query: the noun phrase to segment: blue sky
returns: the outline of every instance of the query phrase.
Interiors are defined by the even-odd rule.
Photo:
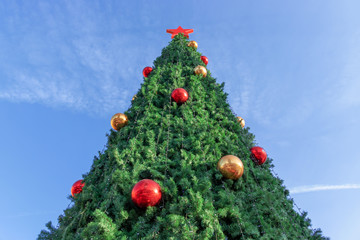
[[[258,144],[266,149],[269,156],[274,159],[275,171],[285,182],[301,211],[308,211],[314,227],[320,227],[330,239],[355,240],[360,234],[360,179],[359,175],[360,161],[359,148],[360,92],[360,2],[352,1],[241,1],[167,1],[125,1],[24,1],[1,1],[0,6],[0,148],[1,155],[0,186],[2,193],[0,200],[0,240],[34,239],[49,220],[56,222],[57,218],[68,205],[71,185],[90,169],[94,155],[103,150],[106,143],[105,134],[110,130],[110,119],[113,114],[128,109],[132,97],[138,90],[142,81],[142,68],[151,65],[172,38],[165,30],[179,27],[195,29],[189,38],[198,42],[198,51],[209,58],[208,69],[218,82],[225,82],[225,89],[229,94],[229,102],[234,112],[245,119]]]

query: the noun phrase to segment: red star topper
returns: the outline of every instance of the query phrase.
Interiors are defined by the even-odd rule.
[[[189,38],[189,34],[192,33],[193,33],[193,29],[184,29],[180,26],[176,29],[167,29],[166,31],[167,33],[171,33],[172,34],[171,38],[175,38],[173,37],[180,33],[183,33],[184,36],[188,38]]]

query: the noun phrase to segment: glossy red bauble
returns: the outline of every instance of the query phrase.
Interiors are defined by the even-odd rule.
[[[201,56],[201,59],[204,63],[206,66],[208,63],[208,58],[205,56]]]
[[[141,208],[145,208],[149,206],[153,206],[157,205],[160,201],[162,195],[160,185],[154,181],[149,179],[144,179],[140,181],[133,187],[131,194],[132,201],[139,207]]]
[[[82,190],[85,184],[86,183],[81,182],[84,180],[80,180],[76,181],[72,186],[71,191],[72,196],[75,197],[75,194],[79,194]]]
[[[145,67],[143,70],[143,75],[144,77],[148,77],[151,72],[153,69],[150,67]]]
[[[251,157],[256,164],[261,165],[265,162],[267,158],[267,154],[263,148],[257,146],[250,148],[251,153]]]
[[[178,88],[174,90],[173,91],[171,95],[172,98],[176,103],[180,104],[185,103],[188,99],[189,96],[187,91],[185,89],[181,88]]]

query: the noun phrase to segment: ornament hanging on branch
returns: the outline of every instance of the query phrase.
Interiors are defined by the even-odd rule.
[[[79,180],[75,182],[72,186],[71,190],[71,194],[74,198],[75,196],[75,194],[79,194],[82,190],[85,184],[86,183],[81,182],[84,180]]]
[[[223,156],[219,161],[217,165],[217,169],[220,171],[225,178],[236,180],[240,178],[243,174],[244,170],[244,167],[242,161],[237,157],[233,155],[225,155],[227,156]]]
[[[135,94],[132,99],[133,102],[137,97],[137,95]]]
[[[178,88],[174,90],[173,91],[171,95],[172,99],[178,104],[182,104],[186,102],[187,101],[189,96],[188,97],[188,93],[185,89],[181,88]]]
[[[205,67],[200,65],[196,66],[194,69],[194,73],[197,75],[203,75],[201,76],[206,77],[207,73],[207,71]]]
[[[244,128],[245,126],[245,121],[242,117],[238,116],[237,118],[239,123],[240,123],[241,127]]]
[[[257,146],[250,148],[251,154],[251,158],[256,164],[260,165],[264,164],[267,158],[267,154],[264,149],[258,146]]]
[[[204,63],[206,66],[208,63],[208,58],[205,56],[201,56],[201,59]]]
[[[143,76],[147,78],[153,69],[150,67],[145,67],[143,70]]]
[[[157,205],[160,201],[162,195],[160,185],[154,181],[149,179],[144,179],[140,181],[133,187],[131,194],[132,201],[139,207],[141,208],[145,208],[149,206],[153,206]]]
[[[113,116],[111,119],[111,125],[113,129],[117,131],[121,129],[123,127],[128,124],[128,119],[126,115],[122,113],[118,113],[114,115]]]
[[[190,41],[187,46],[190,47],[195,48],[193,49],[197,49],[198,45],[196,41]]]

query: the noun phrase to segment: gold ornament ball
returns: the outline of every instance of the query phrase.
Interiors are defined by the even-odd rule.
[[[205,67],[200,65],[199,65],[195,67],[194,72],[196,75],[203,75],[201,76],[206,77],[207,73],[207,71]]]
[[[237,157],[233,155],[225,155],[227,156],[223,156],[219,161],[217,165],[217,169],[220,171],[225,178],[236,180],[240,178],[243,174],[244,170],[244,167],[242,161]]]
[[[240,122],[241,127],[244,128],[245,124],[245,120],[241,117],[239,116],[237,117],[239,124]]]
[[[193,48],[197,49],[198,45],[196,41],[190,41],[188,44],[189,47],[193,47]]]
[[[111,119],[111,125],[113,129],[117,131],[121,129],[123,127],[128,124],[128,119],[126,115],[122,113],[118,113],[114,115]]]
[[[137,96],[136,94],[135,94],[132,99],[133,102]]]

